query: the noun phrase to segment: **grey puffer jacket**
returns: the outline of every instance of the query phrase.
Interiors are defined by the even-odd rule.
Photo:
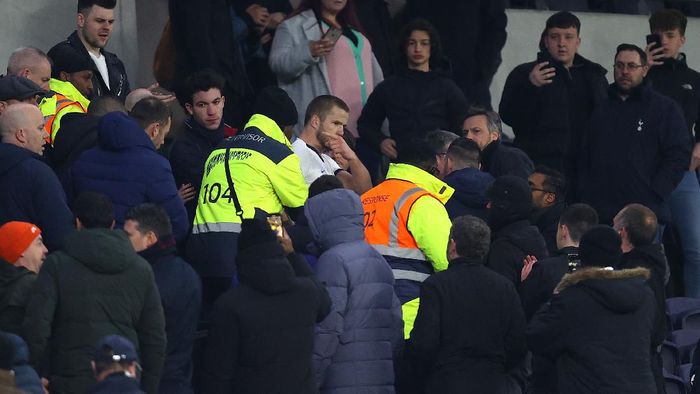
[[[394,292],[394,281],[392,271],[383,257],[364,241],[363,210],[358,195],[346,189],[334,189],[320,194],[308,200],[304,210],[315,240],[322,252],[317,265],[317,277],[326,285],[332,301],[331,313],[317,326],[314,347],[314,366],[321,393],[394,393],[393,353],[402,343],[403,324],[400,304]]]

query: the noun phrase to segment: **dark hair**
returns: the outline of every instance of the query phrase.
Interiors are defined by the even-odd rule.
[[[618,225],[626,230],[630,243],[636,247],[652,244],[655,239],[657,231],[657,217],[653,211],[642,204],[634,203],[626,206],[620,211],[616,217],[619,221]]]
[[[322,175],[309,185],[308,198],[311,198],[324,192],[331,190],[343,188],[343,184],[336,176],[332,175]]]
[[[188,76],[177,91],[176,95],[179,103],[184,108],[186,104],[193,104],[193,97],[196,92],[205,92],[211,89],[218,89],[223,94],[225,83],[224,78],[217,72],[209,69],[205,69],[194,73]]]
[[[465,167],[478,168],[480,161],[481,152],[477,143],[474,141],[465,137],[460,137],[451,142],[449,147],[447,153],[452,160],[457,163],[458,167],[465,168]]]
[[[125,215],[125,220],[131,220],[137,223],[136,229],[141,233],[145,234],[152,230],[159,240],[163,237],[172,235],[172,226],[168,215],[164,208],[158,205],[150,203],[144,203],[133,207],[128,210]]]
[[[575,242],[579,242],[584,233],[600,222],[596,210],[589,205],[581,203],[577,203],[569,206],[564,210],[559,220],[559,225],[566,225],[571,239]]]
[[[420,18],[416,18],[411,20],[401,29],[398,42],[399,44],[399,53],[402,60],[401,65],[405,67],[407,61],[406,56],[406,48],[411,34],[415,31],[423,31],[428,34],[430,41],[430,59],[429,61],[431,69],[440,64],[444,61],[443,57],[442,46],[439,34],[436,28],[431,23],[424,19]]]
[[[307,107],[304,120],[304,126],[308,123],[313,115],[317,115],[322,121],[326,116],[333,108],[337,107],[346,112],[350,112],[348,105],[341,99],[332,95],[322,95],[314,98]]]
[[[556,170],[546,166],[542,165],[537,165],[535,168],[533,173],[538,173],[544,175],[544,179],[543,184],[544,188],[549,192],[554,194],[557,201],[559,201],[565,197],[566,187],[566,181],[564,175],[560,172]]]
[[[146,97],[136,103],[129,114],[132,117],[137,121],[141,128],[145,129],[147,127],[151,124],[156,123],[160,124],[161,126],[166,124],[171,117],[171,112],[168,106],[159,99],[155,97]]]
[[[650,32],[667,31],[677,29],[679,29],[681,36],[685,36],[685,33],[687,25],[687,18],[681,11],[674,9],[663,9],[653,13],[649,19]]]
[[[545,34],[551,28],[556,28],[565,29],[574,27],[579,35],[580,33],[581,24],[579,18],[570,12],[566,11],[561,11],[552,15],[547,19],[545,29]]]
[[[647,65],[647,58],[646,54],[644,50],[637,46],[632,44],[623,43],[619,45],[618,45],[616,49],[616,53],[615,58],[617,58],[618,54],[623,51],[631,51],[636,52],[639,54],[642,66]]]
[[[453,220],[450,232],[450,238],[455,241],[457,253],[462,257],[471,260],[483,261],[488,253],[490,245],[490,227],[481,219],[473,216],[468,215],[457,218]]]
[[[357,16],[355,5],[353,0],[347,0],[345,7],[340,11],[336,17],[337,22],[343,27],[349,26],[364,34],[364,30]],[[290,14],[288,18],[293,17],[309,9],[313,10],[315,14],[318,18],[321,18],[322,4],[322,0],[303,0],[292,14]]]
[[[112,96],[104,95],[105,96],[100,96],[90,102],[87,113],[93,116],[102,116],[108,113],[113,112],[120,112],[126,114],[128,113],[122,102],[117,98]]]
[[[115,9],[117,1],[115,0],[78,0],[77,12],[80,13],[85,14],[86,9],[91,8],[94,6],[98,6],[107,9]]]
[[[425,137],[428,144],[428,147],[435,155],[443,153],[446,153],[446,145],[448,146],[456,139],[460,137],[451,132],[442,130],[435,130],[428,133]]]
[[[74,216],[79,219],[82,225],[86,228],[111,228],[114,221],[114,211],[113,204],[110,198],[103,194],[89,191],[85,191],[79,195],[72,205]]]
[[[398,155],[395,162],[412,165],[432,174],[434,173],[437,162],[435,154],[429,147],[426,137],[420,137],[418,138],[413,138],[402,141],[397,141],[397,145]]]
[[[468,108],[468,109],[464,120],[476,116],[483,115],[486,117],[487,121],[488,132],[497,132],[500,136],[502,133],[502,121],[498,113],[480,106],[472,106]]]

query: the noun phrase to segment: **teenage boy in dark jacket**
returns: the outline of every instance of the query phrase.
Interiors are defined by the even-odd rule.
[[[314,326],[328,315],[331,303],[329,296],[322,284],[317,280],[302,256],[294,253],[290,239],[286,237],[279,240],[263,217],[262,219],[243,219],[236,260],[240,285],[223,293],[213,307],[210,330],[205,353],[204,370],[204,393],[318,393],[318,385],[314,377],[312,361]]]
[[[513,128],[516,145],[525,151],[536,164],[542,164],[564,173],[567,179],[571,181],[576,179],[574,163],[580,140],[587,128],[588,120],[596,103],[604,98],[607,82],[605,75],[607,71],[601,66],[586,59],[577,53],[581,40],[579,35],[581,26],[578,18],[569,12],[563,11],[554,14],[548,18],[540,43],[541,52],[537,56],[537,60],[519,65],[509,75],[506,81],[499,110],[504,122]]]
[[[494,394],[520,392],[517,384],[507,373],[523,361],[527,350],[525,339],[525,320],[516,290],[508,280],[484,267],[483,263],[489,249],[490,230],[483,220],[470,216],[463,216],[454,220],[448,250],[449,268],[430,277],[423,284],[421,290],[421,302],[406,354],[414,362],[416,372],[425,371],[425,393],[455,393]]]
[[[467,107],[467,103],[463,93],[455,83],[440,67],[443,61],[440,40],[436,28],[425,20],[415,19],[403,28],[400,39],[402,53],[406,64],[397,74],[386,79],[375,88],[362,110],[362,114],[358,120],[358,131],[362,140],[371,148],[392,159],[396,158],[398,147],[408,139],[420,138],[430,131],[438,129],[451,131],[458,134]],[[382,134],[381,127],[386,118],[389,123],[389,135]]]
[[[191,394],[192,349],[200,311],[202,292],[200,280],[193,268],[186,262],[176,255],[175,241],[172,235],[172,227],[166,211],[154,204],[142,204],[130,209],[126,214],[124,228],[136,252],[151,264],[163,307],[166,324],[167,351],[159,386],[159,392],[165,394]]]
[[[655,12],[649,19],[650,32],[659,34],[661,39],[660,46],[648,45],[646,49],[650,67],[648,76],[654,90],[669,97],[678,103],[683,111],[691,141],[692,153],[690,165],[679,184],[667,200],[671,215],[671,220],[678,231],[684,255],[684,284],[685,294],[690,297],[700,297],[700,205],[696,203],[700,198],[700,187],[696,172],[700,162],[700,127],[697,123],[700,119],[700,73],[688,67],[685,54],[681,50],[686,41],[685,32],[688,20],[680,11],[668,9]]]
[[[48,256],[37,278],[27,306],[23,327],[23,333],[30,350],[32,365],[50,382],[49,391],[54,392],[84,393],[96,381],[89,364],[95,343],[105,335],[116,334],[126,336],[138,349],[143,369],[141,388],[149,394],[156,394],[166,347],[163,312],[157,287],[150,265],[135,253],[125,233],[120,230],[112,230],[114,219],[112,204],[106,196],[92,193],[80,196],[74,203],[78,230],[67,237],[64,249]]]
[[[581,153],[582,173],[580,189],[583,201],[593,206],[599,214],[601,223],[610,223],[619,210],[631,202],[639,202],[658,213],[662,201],[668,198],[681,180],[690,163],[690,139],[680,107],[673,100],[654,91],[648,82],[643,81],[648,69],[646,54],[641,48],[630,44],[622,44],[617,47],[615,59],[615,82],[608,88],[608,97],[597,106],[592,115],[586,143]]]
[[[570,394],[584,393],[617,394],[651,394],[657,392],[650,364],[650,350],[655,314],[654,295],[645,282],[649,277],[649,271],[644,268],[613,270],[612,267],[618,264],[622,254],[619,234],[609,226],[595,226],[581,238],[579,253],[582,267],[572,274],[565,275],[555,290],[551,302],[534,316],[527,329],[528,345],[534,354],[552,359],[556,365],[559,392]]]

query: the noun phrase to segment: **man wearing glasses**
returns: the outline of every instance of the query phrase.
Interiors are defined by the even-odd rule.
[[[647,58],[644,50],[632,44],[622,44],[617,47],[614,65],[614,83],[608,88],[608,97],[593,111],[587,143],[581,153],[582,175],[580,190],[583,200],[593,206],[599,214],[601,223],[611,223],[615,214],[626,205],[633,202],[641,203],[658,213],[660,205],[671,193],[680,181],[690,162],[690,139],[681,109],[673,100],[654,91],[644,79],[648,70]]]

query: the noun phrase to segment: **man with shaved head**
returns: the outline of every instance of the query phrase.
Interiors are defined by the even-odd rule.
[[[60,248],[65,235],[72,232],[73,216],[67,205],[64,192],[55,174],[43,161],[41,156],[44,148],[44,120],[40,110],[33,104],[19,103],[9,106],[0,116],[0,190],[4,190],[0,195],[0,224],[12,221],[21,221],[33,223],[42,229],[45,243],[51,251]]]
[[[135,104],[145,98],[153,96],[153,93],[149,90],[145,88],[137,88],[130,92],[127,96],[125,102],[125,106],[127,111],[131,111]]]
[[[26,78],[32,81],[41,87],[45,91],[49,90],[49,83],[51,76],[51,64],[47,55],[39,49],[34,47],[21,47],[14,50],[9,59],[7,69],[7,74]]]

